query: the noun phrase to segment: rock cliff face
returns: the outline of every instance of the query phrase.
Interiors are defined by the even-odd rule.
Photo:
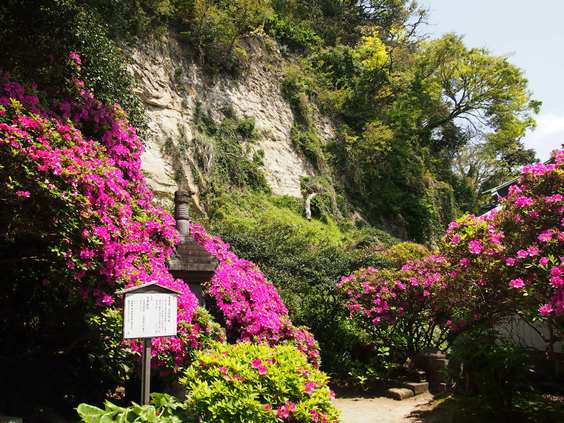
[[[260,135],[255,147],[264,151],[264,170],[273,193],[301,197],[300,178],[314,173],[312,167],[293,147],[290,136],[294,118],[290,106],[281,94],[280,83],[285,62],[276,47],[255,40],[248,45],[249,65],[239,78],[219,76],[210,77],[171,36],[157,42],[130,50],[132,62],[131,69],[139,81],[140,96],[145,103],[149,129],[143,161],[143,169],[154,192],[163,199],[169,198],[179,184],[185,184],[196,193],[194,200],[198,201],[199,187],[194,176],[194,149],[198,148],[192,141],[195,135],[194,113],[197,107],[210,112],[213,119],[222,120],[222,110],[228,108],[240,117],[254,118],[256,127]],[[319,135],[324,138],[331,136],[332,130],[329,124],[320,125]],[[188,147],[176,149],[172,155],[166,144],[180,147],[181,139]],[[182,169],[183,180],[179,180],[178,166]]]

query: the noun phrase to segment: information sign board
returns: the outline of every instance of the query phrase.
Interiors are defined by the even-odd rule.
[[[141,338],[147,338],[169,336],[175,336],[177,333],[177,294],[173,293],[137,292],[133,292],[125,295],[124,316],[124,339]]]

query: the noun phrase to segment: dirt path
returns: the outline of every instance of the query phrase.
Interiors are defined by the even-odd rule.
[[[414,411],[428,408],[433,398],[431,394],[427,393],[401,401],[383,397],[371,398],[337,398],[336,405],[342,412],[342,423],[416,423],[421,421],[417,418],[408,416]]]

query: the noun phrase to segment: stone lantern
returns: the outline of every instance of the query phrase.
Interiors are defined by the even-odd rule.
[[[210,281],[218,265],[217,260],[194,240],[189,232],[190,221],[188,204],[193,193],[188,191],[175,191],[175,209],[174,214],[176,221],[176,227],[180,235],[180,242],[177,246],[176,252],[169,264],[169,272],[176,278],[181,279],[189,285],[191,290],[198,298],[200,305],[204,306],[204,297],[202,287],[203,283]]]

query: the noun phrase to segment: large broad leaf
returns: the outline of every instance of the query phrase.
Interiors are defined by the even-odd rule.
[[[118,421],[114,418],[117,417],[118,413],[116,412],[107,412],[103,415],[102,415],[99,421],[99,423],[112,423],[116,421]]]
[[[83,403],[76,408],[78,413],[85,423],[93,423],[98,422],[101,416],[106,413],[106,411],[94,406]]]

